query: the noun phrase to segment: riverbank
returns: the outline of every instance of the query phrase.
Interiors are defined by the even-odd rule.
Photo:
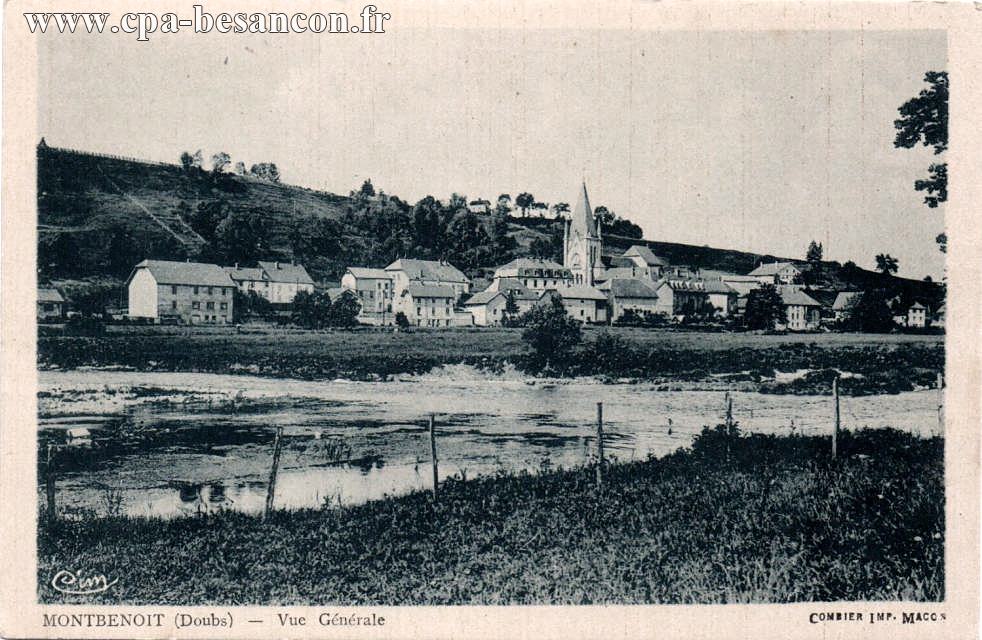
[[[466,364],[493,372],[512,367],[525,370],[527,354],[519,329],[466,329],[426,331],[357,330],[324,332],[280,330],[238,334],[232,328],[208,330],[140,327],[114,331],[102,337],[38,337],[38,366],[43,369],[73,369],[83,367],[121,367],[141,371],[171,371],[248,374],[309,380],[325,379],[384,380],[406,374],[423,374],[443,365]],[[682,332],[623,328],[586,329],[583,346],[573,354],[563,376],[601,376],[608,380],[672,382],[733,383],[774,393],[827,393],[830,371],[851,373],[840,387],[844,394],[894,393],[932,386],[937,372],[944,369],[944,336],[843,334],[770,335]],[[804,381],[778,380],[775,372],[820,372]]]
[[[736,438],[705,431],[689,449],[661,458],[609,466],[602,491],[597,489],[592,468],[447,481],[436,505],[424,491],[352,507],[276,512],[265,525],[255,516],[231,512],[171,520],[140,518],[96,518],[39,526],[38,572],[40,600],[44,603],[81,601],[51,589],[52,575],[69,566],[119,580],[105,593],[86,597],[86,603],[170,604],[533,604],[783,602],[854,600],[899,600],[938,601],[944,598],[944,520],[943,439],[914,437],[891,429],[842,434],[837,463],[829,465],[829,438],[752,435]]]

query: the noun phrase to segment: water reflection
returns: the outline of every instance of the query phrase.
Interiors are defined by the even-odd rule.
[[[66,430],[86,427],[92,447],[62,447],[59,481],[59,502],[101,510],[97,482],[121,488],[124,514],[172,516],[222,509],[259,512],[265,503],[273,437],[277,426],[283,426],[283,447],[274,505],[283,509],[357,503],[430,487],[427,413],[438,413],[437,433],[441,477],[541,470],[587,464],[595,448],[595,402],[605,401],[605,446],[609,455],[623,461],[665,454],[688,445],[702,427],[722,420],[723,393],[700,391],[659,392],[647,385],[603,385],[584,380],[546,386],[515,382],[428,380],[400,383],[347,383],[282,380],[220,375],[76,371],[41,373],[41,389],[73,400],[45,403],[38,443],[67,443]],[[743,430],[776,433],[826,433],[830,423],[830,397],[734,393],[734,415]],[[842,399],[843,421],[848,428],[892,426],[917,432],[937,422],[934,393],[915,392],[896,395]],[[170,390],[171,398],[125,397],[119,390],[143,385]]]

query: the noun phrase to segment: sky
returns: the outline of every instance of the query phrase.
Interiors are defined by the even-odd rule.
[[[236,162],[275,161],[285,182],[345,194],[370,177],[376,187],[413,203],[427,194],[444,199],[454,192],[494,201],[500,193],[532,192],[538,201],[574,203],[579,183],[585,179],[593,206],[603,205],[640,225],[646,238],[803,258],[810,239],[824,243],[826,258],[873,268],[875,253],[888,253],[899,259],[901,276],[942,278],[945,262],[933,239],[943,230],[943,208],[928,209],[913,185],[937,159],[929,148],[895,149],[893,143],[898,106],[922,90],[924,72],[946,68],[946,39],[943,31],[667,32],[656,31],[399,28],[388,23],[386,35],[162,35],[142,43],[129,36],[45,36],[39,38],[39,132],[50,145],[172,162],[184,151],[228,152]]]

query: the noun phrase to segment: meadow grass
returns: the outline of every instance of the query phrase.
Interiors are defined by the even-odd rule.
[[[444,483],[438,504],[421,492],[350,507],[275,512],[266,524],[255,516],[231,512],[173,520],[114,517],[59,522],[50,529],[41,521],[38,539],[39,599],[44,602],[83,602],[52,590],[50,580],[59,569],[80,569],[120,580],[109,592],[84,598],[87,603],[173,604],[529,604],[782,602],[872,600],[941,601],[944,597],[944,518],[943,439],[924,439],[890,429],[841,434],[838,461],[829,462],[829,437],[747,435],[732,438],[719,429],[703,431],[692,447],[662,458],[607,466],[603,489],[597,489],[593,468],[455,480]]]
[[[123,366],[146,370],[240,373],[308,379],[352,378],[359,379],[426,372],[442,364],[469,364],[493,370],[508,365],[526,369],[528,353],[519,329],[489,328],[402,331],[361,329],[329,331],[272,330],[240,334],[229,328],[183,330],[171,327],[127,327],[96,337],[40,336],[38,342],[38,362],[40,367]],[[627,328],[589,329],[584,333],[584,346],[571,356],[565,375],[596,375],[644,379],[669,378],[700,380],[714,374],[746,373],[752,381],[773,375],[774,370],[836,369],[874,376],[870,389],[880,392],[909,390],[913,384],[930,383],[945,364],[942,336],[837,334],[767,335],[681,332]],[[801,389],[777,387],[772,392],[795,392]],[[601,344],[596,337],[607,336]]]

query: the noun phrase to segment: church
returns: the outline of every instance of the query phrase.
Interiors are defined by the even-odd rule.
[[[590,204],[585,183],[583,183],[577,201],[571,216],[565,220],[563,265],[572,272],[574,285],[593,286],[595,271],[601,265],[601,253],[602,241],[600,227]]]

